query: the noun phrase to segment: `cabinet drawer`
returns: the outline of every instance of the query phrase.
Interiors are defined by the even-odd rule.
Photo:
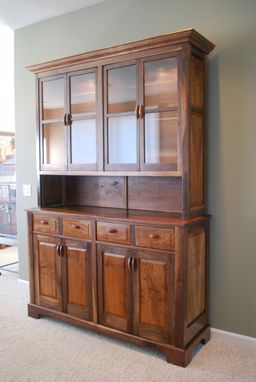
[[[130,244],[130,226],[125,224],[116,224],[104,222],[97,222],[97,240],[120,243],[129,244]]]
[[[175,250],[175,229],[170,229],[150,227],[146,227],[136,226],[135,229],[135,237],[136,245],[140,247],[152,248],[156,249],[169,250]]]
[[[77,237],[85,239],[90,239],[91,237],[91,226],[90,221],[85,220],[81,219],[64,218],[63,221],[63,234],[64,236],[68,236]]]
[[[58,222],[57,218],[50,217],[41,215],[34,215],[33,218],[33,231],[43,232],[48,233],[57,234],[58,232]]]

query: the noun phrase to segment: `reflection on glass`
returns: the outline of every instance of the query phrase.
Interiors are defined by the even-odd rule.
[[[43,129],[43,164],[59,165],[63,165],[65,162],[65,155],[64,151],[65,145],[65,137],[64,132],[63,123],[53,123],[49,124],[44,124]]]
[[[168,112],[154,113],[146,114],[145,119],[145,163],[160,163],[177,164],[177,138],[178,122],[177,111],[173,112]]]
[[[123,116],[121,117],[113,117],[108,119],[108,158],[110,164],[131,164],[137,162],[137,143],[136,124],[136,120],[135,116]]]
[[[43,89],[42,88],[43,94],[43,115],[42,119],[44,120],[63,119],[64,115],[64,78],[54,80],[44,81],[42,85]]]
[[[136,66],[134,65],[127,66],[108,70],[108,113],[130,112],[135,110],[136,100]]]
[[[87,120],[77,121],[73,121],[71,129],[71,163],[76,164],[96,164],[96,119],[89,119]]]
[[[70,78],[71,94],[71,114],[78,116],[84,113],[92,113],[96,112],[96,78],[95,73],[88,73],[86,74],[73,76]]]
[[[144,65],[145,87],[145,107],[146,111],[154,108],[167,107],[177,107],[177,58],[170,58],[164,59],[147,62]]]

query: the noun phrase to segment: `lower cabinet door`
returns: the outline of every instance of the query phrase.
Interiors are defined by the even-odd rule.
[[[39,235],[34,235],[34,249],[35,271],[35,281],[36,303],[41,306],[60,311],[62,310],[62,301],[61,278],[61,258],[58,250],[60,243],[60,239],[49,236]]]
[[[100,244],[98,244],[97,249],[98,284],[98,300],[99,322],[104,325],[109,326],[122,331],[128,332],[132,332],[132,274],[130,265],[131,261],[130,250],[125,248]]]
[[[144,251],[135,251],[133,265],[133,293],[134,299],[133,303],[134,309],[134,313],[133,330],[136,335],[162,342],[172,343],[174,316],[174,259],[173,255]]]
[[[92,301],[91,278],[91,243],[77,240],[66,240],[62,240],[64,249],[63,282],[64,311],[71,315],[87,320],[92,320]]]

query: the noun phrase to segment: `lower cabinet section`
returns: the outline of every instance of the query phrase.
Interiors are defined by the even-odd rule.
[[[91,216],[70,216],[47,215],[47,211],[43,211],[43,217],[29,212],[30,232],[30,280],[31,302],[29,306],[29,315],[38,318],[41,314],[50,316],[126,340],[137,344],[153,346],[160,350],[166,355],[167,361],[184,366],[190,362],[193,349],[198,342],[209,340],[207,289],[207,268],[208,218],[203,218],[179,225],[172,224],[160,225],[147,221],[138,225],[136,221],[112,219],[106,222],[101,216],[99,222]],[[126,238],[120,242],[122,235]]]
[[[173,255],[168,254],[143,251],[134,251],[129,249],[107,245],[98,244],[97,249],[98,281],[98,290],[99,322],[104,325],[108,326],[144,337],[168,343],[172,343],[173,321],[173,286],[174,264]]]
[[[65,312],[71,315],[85,319],[91,320],[92,310],[91,283],[91,257],[90,242],[74,240],[61,239],[49,236],[34,234],[35,272],[35,281],[36,303],[41,306],[52,309]]]

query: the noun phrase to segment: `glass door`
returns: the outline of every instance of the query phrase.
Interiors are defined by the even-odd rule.
[[[143,61],[143,93],[141,96],[141,101],[142,105],[140,109],[139,117],[141,118],[143,125],[141,140],[144,144],[141,144],[141,170],[154,170],[177,171],[178,165],[178,99],[177,95],[178,91],[177,74],[177,57],[165,57],[163,58],[157,58]]]
[[[96,88],[97,84],[96,77],[96,72],[94,69],[89,71],[76,73],[69,76],[69,106],[70,114],[68,115],[69,135],[69,169],[74,170],[96,170],[97,166],[97,144],[96,121]]]
[[[66,118],[65,109],[65,78],[62,76],[57,76],[41,80],[39,84],[40,88],[40,122],[41,166],[41,170],[64,170],[67,168],[66,151],[66,139],[65,122]]]
[[[139,170],[138,129],[137,102],[137,67],[135,62],[131,63],[126,63],[122,66],[118,65],[113,65],[105,67],[104,75],[105,81],[104,100],[105,118],[104,122],[105,128],[105,170]]]

